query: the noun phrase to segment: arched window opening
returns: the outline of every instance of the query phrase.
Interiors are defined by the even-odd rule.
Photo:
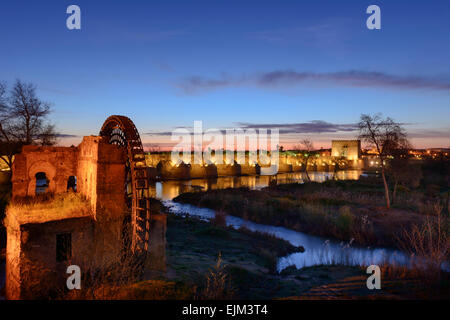
[[[77,191],[77,180],[76,176],[71,176],[68,178],[67,185],[67,190],[71,190],[75,192]]]
[[[39,172],[35,174],[36,182],[35,194],[45,193],[47,191],[49,184],[49,182],[46,176],[45,172]]]

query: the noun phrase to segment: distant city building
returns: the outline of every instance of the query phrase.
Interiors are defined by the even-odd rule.
[[[357,160],[360,158],[361,154],[361,141],[359,140],[332,140],[332,149],[331,153],[333,157],[340,157],[345,158],[351,160]]]

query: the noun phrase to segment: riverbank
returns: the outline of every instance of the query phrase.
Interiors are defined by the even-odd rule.
[[[320,183],[312,182],[301,184],[283,184],[257,190],[251,190],[247,188],[230,189],[185,193],[175,197],[174,201],[225,212],[257,223],[285,227],[290,229],[324,237],[328,237],[365,246],[401,247],[404,233],[416,226],[423,224],[426,220],[435,220],[435,213],[432,206],[426,207],[427,201],[417,195],[399,194],[398,204],[393,208],[387,211],[383,206],[383,189],[373,178],[363,179],[356,181],[337,181],[331,180]],[[424,202],[421,208],[421,201]]]
[[[224,227],[219,219],[209,222],[196,218],[168,213],[167,222],[167,270],[162,272],[147,271],[143,279],[126,283],[118,282],[97,282],[97,287],[85,294],[85,287],[79,292],[74,292],[76,296],[59,297],[65,299],[230,299],[374,299],[443,298],[448,297],[448,285],[445,293],[440,287],[438,291],[402,269],[394,269],[382,266],[382,289],[376,291],[367,289],[366,282],[368,276],[363,268],[355,266],[337,265],[321,265],[298,269],[292,266],[287,268],[280,273],[276,273],[274,267],[278,258],[294,253],[301,254],[302,249],[275,237],[241,228]],[[157,210],[169,211],[156,201],[153,209]]]
[[[441,299],[450,297],[450,274],[438,272],[434,273],[429,270],[425,274],[420,270],[393,265],[380,264],[383,285],[381,290],[369,290],[366,285],[367,275],[365,267],[353,266],[342,264],[333,264],[299,268],[291,266],[276,274],[271,267],[273,260],[267,255],[267,251],[273,252],[272,257],[281,256],[288,252],[293,252],[292,247],[272,236],[251,232],[248,229],[214,226],[225,217],[217,214],[210,222],[180,215],[175,215],[168,213],[168,274],[173,276],[169,278],[193,286],[201,286],[205,279],[205,270],[215,263],[217,251],[220,251],[225,273],[229,278],[233,294],[232,298],[239,299],[418,299]],[[307,255],[306,251],[295,255]]]
[[[367,275],[365,268],[353,266],[337,265],[321,265],[298,269],[292,266],[277,274],[271,268],[273,258],[299,250],[286,242],[263,234],[250,232],[244,229],[215,226],[211,223],[191,217],[184,217],[168,214],[167,251],[167,271],[158,275],[149,274],[150,280],[142,281],[124,289],[121,298],[132,299],[301,299],[422,299],[442,299],[450,296],[448,284],[435,289],[433,284],[404,269],[382,266],[382,290],[369,290],[366,285]],[[220,254],[220,266],[216,265]],[[449,280],[447,276],[444,282]]]
[[[210,223],[194,218],[183,218],[169,213],[167,239],[168,243],[167,254],[167,272],[155,279],[175,283],[178,288],[192,288],[188,294],[184,293],[181,298],[207,299],[212,297],[205,295],[206,284],[209,274],[225,276],[224,287],[220,286],[211,289],[217,292],[222,292],[221,296],[213,298],[250,299],[310,299],[313,292],[319,288],[345,282],[349,279],[355,279],[352,285],[342,288],[339,297],[343,299],[380,299],[392,297],[396,288],[398,292],[394,294],[399,298],[407,298],[406,291],[399,291],[400,286],[391,286],[391,291],[382,290],[376,293],[367,289],[366,284],[367,275],[364,268],[339,265],[324,265],[297,269],[293,267],[287,268],[279,274],[273,272],[271,265],[275,256],[281,257],[288,253],[299,250],[284,241],[258,233],[254,233],[244,229],[234,229],[215,226]],[[318,294],[314,299],[329,299],[329,294]],[[215,268],[219,254],[221,258],[221,272]]]
[[[307,268],[303,271],[292,268],[279,274],[275,271],[278,258],[296,252],[300,252],[304,249],[292,245],[288,242],[263,233],[253,232],[245,228],[237,229],[219,226],[193,217],[183,217],[169,213],[167,219],[167,247],[166,252],[167,266],[166,271],[147,271],[141,281],[127,284],[121,283],[107,282],[94,288],[95,294],[88,288],[89,295],[83,295],[83,289],[74,296],[66,296],[62,299],[198,299],[202,300],[219,299],[277,299],[303,295],[313,288],[354,276],[363,276],[363,270],[358,267],[330,266]],[[366,284],[362,281],[361,286]]]

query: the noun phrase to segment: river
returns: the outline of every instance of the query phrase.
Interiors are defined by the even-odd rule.
[[[299,172],[281,173],[275,176],[247,176],[225,177],[221,177],[210,179],[173,180],[168,180],[160,182],[154,182],[150,184],[150,193],[152,197],[162,200],[171,200],[182,193],[198,190],[207,191],[205,190],[232,188],[247,187],[253,189],[259,189],[268,186],[270,181],[274,180],[279,184],[302,182],[305,180],[305,173]],[[342,180],[357,180],[363,174],[361,170],[349,170],[345,171],[338,171],[335,178]],[[322,182],[333,177],[333,172],[310,172],[309,174],[311,181]]]
[[[401,251],[384,248],[356,247],[349,243],[345,243],[296,231],[282,227],[259,224],[244,220],[238,217],[227,215],[227,225],[237,228],[244,226],[250,230],[264,232],[285,240],[296,246],[301,246],[305,247],[305,252],[294,253],[279,259],[278,264],[278,272],[291,265],[295,265],[298,268],[324,264],[342,263],[348,265],[369,265],[373,264],[408,265],[410,258]],[[205,220],[213,219],[215,212],[213,210],[175,202],[171,200],[182,193],[197,190],[204,190],[230,188],[247,187],[254,189],[258,189],[268,186],[270,181],[275,179],[278,184],[303,182],[306,174],[300,172],[279,174],[275,177],[261,176],[221,177],[211,180],[202,179],[162,181],[154,183],[151,187],[152,195],[161,200],[173,214],[195,216]],[[349,170],[347,171],[340,171],[336,174],[338,179],[358,179],[363,173],[357,170]],[[310,177],[312,181],[322,182],[333,177],[333,172],[310,172]]]

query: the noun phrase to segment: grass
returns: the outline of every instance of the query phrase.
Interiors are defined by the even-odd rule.
[[[55,194],[50,194],[48,193],[33,197],[17,199],[9,203],[6,209],[7,215],[6,221],[13,223],[14,220],[20,223],[37,223],[60,219],[61,215],[68,218],[87,216],[91,215],[91,211],[90,204],[81,194],[72,192],[65,192],[67,193]]]
[[[301,250],[285,241],[263,233],[253,232],[245,228],[236,230],[229,227],[220,226],[194,218],[184,218],[169,214],[167,230],[167,272],[142,276],[136,271],[136,263],[120,263],[100,271],[91,270],[89,279],[83,279],[83,291],[60,292],[54,299],[153,299],[276,299],[283,298],[294,299],[311,297],[321,299],[329,298],[330,292],[342,291],[340,298],[389,298],[393,296],[401,298],[428,297],[448,297],[449,275],[442,276],[439,285],[431,281],[425,285],[419,273],[399,267],[382,266],[382,292],[369,291],[365,286],[367,275],[364,268],[336,264],[310,267],[299,269],[292,267],[286,269],[280,274],[273,272],[273,267],[279,257]],[[347,214],[346,209],[342,209],[343,215]],[[154,206],[159,207],[156,200]]]
[[[286,184],[274,186],[260,190],[251,190],[247,188],[216,190],[182,194],[173,200],[221,211],[259,223],[280,226],[325,237],[330,237],[345,241],[351,240],[360,245],[397,247],[398,243],[396,239],[403,229],[409,230],[415,226],[424,223],[427,218],[435,219],[434,211],[428,209],[434,202],[443,203],[442,199],[430,198],[426,215],[418,209],[415,211],[407,207],[420,207],[415,199],[416,204],[412,206],[413,199],[408,203],[399,201],[397,207],[387,211],[383,208],[384,200],[383,190],[374,178],[369,178],[358,181],[327,181],[323,183]],[[399,192],[398,199],[404,199],[405,195]],[[405,205],[400,209],[400,203]]]
[[[273,273],[273,265],[279,257],[301,250],[287,242],[262,233],[256,233],[244,228],[237,230],[227,227],[219,227],[207,222],[194,218],[184,218],[169,214],[168,218],[167,239],[168,246],[167,253],[168,281],[182,282],[196,288],[195,298],[199,299],[210,298],[218,293],[218,298],[253,299],[268,299],[285,295],[284,291],[297,290],[295,283],[280,284],[280,275]],[[218,264],[218,258],[220,254],[220,268]]]
[[[262,233],[256,233],[246,229],[236,230],[230,227],[219,226],[193,218],[184,218],[169,214],[168,218],[167,235],[167,273],[146,274],[141,278],[135,277],[134,264],[125,264],[115,265],[100,272],[88,272],[92,276],[83,280],[84,290],[71,292],[61,292],[58,297],[65,299],[203,299],[258,298],[266,299],[276,296],[282,296],[286,286],[290,287],[289,292],[295,289],[294,284],[280,285],[278,275],[272,272],[273,264],[276,258],[301,250],[287,242]],[[158,201],[154,201],[154,208],[158,208]]]
[[[437,218],[433,220],[429,218],[421,225],[416,225],[410,230],[404,230],[402,237],[399,237],[399,242],[404,251],[409,253],[414,256],[417,265],[416,269],[425,275],[437,278],[438,282],[443,270],[441,270],[443,263],[450,261],[450,225],[448,220],[442,218],[442,206],[434,205],[434,212]]]
[[[217,261],[213,268],[210,269],[206,276],[204,288],[199,292],[199,298],[206,300],[218,300],[231,299],[234,293],[232,287],[230,283],[230,276],[222,262],[221,255],[220,252]]]
[[[393,297],[402,299],[419,297],[423,298],[450,297],[444,277],[440,284],[428,281],[426,286],[418,272],[400,267],[382,265],[382,290],[377,293],[366,288],[367,275],[366,269],[358,266],[349,266],[339,263],[328,265],[321,265],[297,269],[292,266],[277,274],[270,271],[269,260],[285,255],[295,249],[285,245],[272,236],[259,233],[254,233],[245,228],[237,230],[214,226],[210,223],[192,218],[184,218],[168,215],[168,272],[171,276],[165,280],[184,283],[196,289],[194,299],[208,298],[221,299],[228,297],[229,292],[225,294],[223,288],[229,288],[233,299],[275,299],[286,298],[290,299],[307,298],[313,292],[318,292],[317,299],[327,299],[330,292],[343,291],[339,298],[374,299],[389,299]],[[218,228],[224,232],[204,232],[204,230],[213,230]],[[221,258],[220,267],[217,267],[219,253]],[[207,280],[210,276],[210,285],[208,290]],[[268,252],[273,257],[267,258]]]

